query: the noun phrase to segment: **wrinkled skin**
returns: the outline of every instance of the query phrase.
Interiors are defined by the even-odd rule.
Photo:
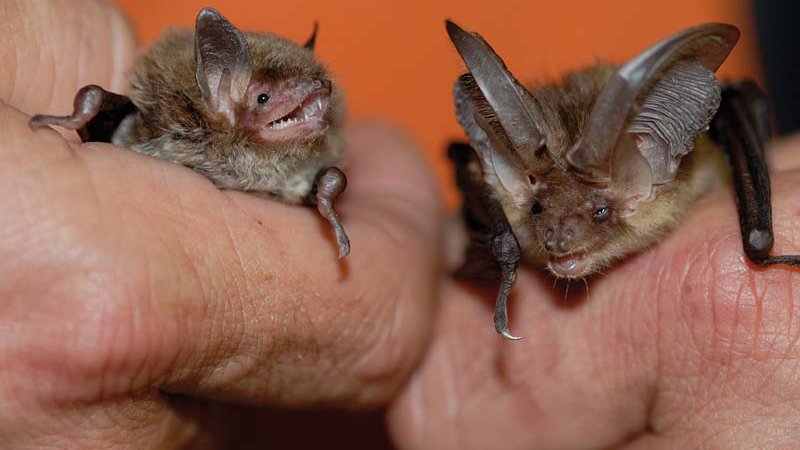
[[[344,270],[337,263],[318,217],[311,211],[232,192],[221,192],[187,169],[104,145],[78,145],[73,132],[66,141],[53,131],[30,132],[28,113],[68,110],[77,87],[95,81],[121,92],[134,44],[120,16],[95,2],[33,2],[4,0],[0,2],[0,25],[6,30],[2,58],[0,82],[0,234],[0,440],[4,448],[176,448],[188,439],[209,443],[226,434],[282,449],[303,433],[287,436],[283,430],[313,430],[316,414],[275,412],[285,406],[304,410],[321,404],[350,409],[389,404],[388,429],[400,449],[715,448],[793,448],[798,438],[798,351],[800,274],[794,268],[753,268],[743,256],[731,193],[720,190],[701,199],[687,219],[664,243],[610,270],[590,285],[590,302],[579,301],[585,287],[573,282],[569,304],[542,273],[522,269],[515,289],[512,324],[526,339],[512,343],[500,339],[491,327],[493,286],[483,291],[442,276],[438,238],[443,227],[431,182],[408,143],[388,130],[362,126],[349,130],[348,193],[341,206],[355,248]],[[800,209],[800,140],[774,150],[774,199],[777,253],[798,253],[800,236],[795,225]],[[365,439],[379,424],[332,413],[325,420],[345,419],[338,429],[353,448],[379,448]],[[93,52],[79,50],[94,35]],[[202,440],[197,428],[207,428],[208,440]]]
[[[350,147],[344,166],[352,176],[340,210],[355,250],[345,262],[338,262],[327,225],[312,211],[234,191],[219,191],[205,178],[188,169],[105,144],[79,144],[75,132],[33,131],[26,125],[32,111],[69,111],[75,90],[92,82],[125,94],[125,73],[136,46],[121,14],[99,1],[61,2],[0,1],[0,26],[9,38],[0,46],[4,72],[0,78],[0,231],[0,447],[6,448],[177,448],[185,441],[214,440],[199,433],[200,428],[224,435],[227,428],[244,424],[243,413],[230,404],[300,408],[321,407],[373,408],[390,402],[419,362],[430,338],[441,267],[439,238],[443,215],[434,183],[413,144],[396,131],[375,125],[355,125],[346,132]]]
[[[700,199],[678,229],[654,249],[632,257],[589,282],[570,282],[568,292],[553,288],[553,278],[527,268],[519,271],[512,302],[511,327],[525,338],[511,343],[497,336],[491,325],[495,286],[482,289],[451,281],[444,287],[440,317],[432,347],[423,364],[389,412],[392,434],[401,449],[549,449],[796,448],[800,438],[800,385],[796,382],[800,364],[800,320],[800,269],[785,267],[758,268],[744,257],[732,192],[716,191]],[[776,144],[771,150],[771,166],[781,168],[773,178],[773,204],[776,238],[775,254],[798,254],[800,209],[800,136]],[[457,266],[463,243],[451,242],[453,268]]]

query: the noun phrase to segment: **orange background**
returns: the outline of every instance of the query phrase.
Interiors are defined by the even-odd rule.
[[[743,38],[721,70],[723,77],[760,76],[756,61],[754,30],[750,20],[749,2],[742,0],[673,0],[665,2],[621,1],[587,1],[417,0],[395,1],[369,0],[288,0],[280,1],[222,0],[114,0],[131,17],[143,45],[152,41],[168,26],[192,27],[197,13],[203,6],[214,6],[241,29],[272,32],[299,42],[307,40],[316,19],[320,24],[316,50],[346,92],[351,118],[381,118],[400,126],[417,139],[435,169],[449,203],[453,204],[455,197],[448,165],[442,156],[446,141],[464,136],[455,121],[451,93],[452,84],[464,67],[447,39],[443,22],[445,18],[453,19],[466,29],[480,32],[501,55],[517,77],[525,81],[550,81],[569,69],[592,64],[599,58],[621,63],[661,38],[688,26],[707,21],[729,22],[741,27]]]

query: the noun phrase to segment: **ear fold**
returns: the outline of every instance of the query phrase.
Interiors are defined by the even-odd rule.
[[[639,112],[632,118],[626,132],[635,134],[638,148],[650,165],[653,183],[662,184],[674,180],[682,157],[692,150],[696,136],[706,130],[720,104],[720,89],[713,72],[692,59],[682,59],[677,61],[655,80],[640,102]]]
[[[308,39],[304,45],[305,48],[314,51],[315,45],[318,29],[318,22],[314,22],[314,24],[311,36]]]
[[[217,11],[211,8],[205,8],[197,15],[195,35],[196,80],[201,91],[203,100],[208,110],[225,116],[231,124],[235,123],[235,105],[244,97],[252,71],[249,49],[244,35]]]
[[[643,180],[649,178],[652,184],[663,184],[673,180],[682,157],[692,150],[694,140],[699,133],[706,130],[719,105],[720,93],[714,72],[729,54],[738,39],[738,28],[724,24],[706,24],[683,31],[656,44],[620,68],[600,95],[591,114],[583,137],[567,154],[567,160],[574,169],[588,180],[595,182],[609,182],[626,202],[648,197],[651,186],[643,186]],[[632,176],[643,169],[642,160],[631,153],[631,141],[647,163],[648,175]]]

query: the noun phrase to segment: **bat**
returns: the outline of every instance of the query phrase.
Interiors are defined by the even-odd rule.
[[[456,167],[456,180],[464,198],[463,213],[470,237],[461,276],[500,275],[494,315],[495,328],[504,338],[515,339],[508,327],[507,302],[520,262],[542,268],[559,278],[584,278],[658,242],[680,221],[693,201],[732,174],[745,253],[751,261],[763,266],[775,264],[800,265],[800,256],[769,256],[773,241],[769,176],[763,150],[772,133],[767,96],[751,80],[729,85],[718,82],[715,73],[739,39],[739,29],[729,24],[711,23],[689,28],[659,42],[618,68],[605,63],[569,74],[561,82],[529,88],[520,83],[484,39],[447,20],[446,31],[469,71],[456,81],[454,89],[456,116],[471,143],[452,143],[447,152]]]
[[[75,98],[73,114],[66,116],[35,115],[30,122],[32,128],[54,125],[77,131],[82,141],[106,142],[188,167],[203,175],[219,188],[263,193],[290,204],[316,205],[319,212],[332,226],[340,259],[349,254],[351,244],[333,205],[348,183],[345,175],[337,166],[345,147],[341,127],[344,120],[343,98],[325,68],[313,55],[318,26],[303,46],[274,35],[242,32],[213,8],[205,8],[197,14],[195,32],[170,31],[138,59],[132,70],[129,96],[121,96],[93,84],[80,89]]]

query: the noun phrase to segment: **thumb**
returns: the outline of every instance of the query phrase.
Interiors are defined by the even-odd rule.
[[[118,93],[128,85],[124,74],[134,57],[135,40],[132,28],[122,13],[110,4],[97,0],[70,2],[51,0],[38,1],[0,0],[0,36],[4,37],[0,47],[0,60],[4,62],[0,67],[0,99],[28,114],[47,112],[59,114],[70,112],[76,90],[87,84],[98,84]]]

